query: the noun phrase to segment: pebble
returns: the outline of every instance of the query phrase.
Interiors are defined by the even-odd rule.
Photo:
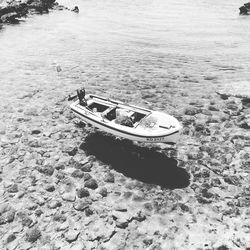
[[[85,188],[80,188],[77,190],[77,194],[78,198],[88,197],[90,195],[89,191]]]
[[[32,116],[38,116],[39,114],[38,115],[38,110],[35,108],[31,108],[27,109],[24,113],[25,115]]]
[[[13,209],[10,205],[10,204],[6,202],[7,203],[1,203],[0,206],[0,215],[1,215],[6,212]]]
[[[35,139],[30,139],[28,143],[29,147],[37,148],[41,147],[41,144],[39,140]]]
[[[133,194],[131,191],[127,191],[123,193],[123,198],[125,199],[129,199]]]
[[[31,134],[36,134],[34,135],[39,134],[42,132],[38,129],[35,129],[31,131]]]
[[[87,216],[91,216],[94,212],[92,208],[89,207],[85,209],[85,215]]]
[[[63,223],[64,222],[67,220],[66,216],[60,213],[57,213],[53,216],[53,220],[59,222]]]
[[[32,243],[30,242],[25,242],[21,244],[21,249],[24,250],[28,250],[32,249],[32,245],[33,241]]]
[[[8,235],[8,236],[6,240],[7,245],[8,244],[16,239],[16,238],[15,234],[12,234]]]
[[[74,204],[74,208],[78,211],[83,211],[87,208],[89,207],[90,203],[91,202],[81,201],[82,200],[78,201]]]
[[[44,189],[49,192],[51,192],[55,191],[55,188],[53,184],[47,184],[47,186],[46,184]]]
[[[83,178],[84,176],[84,172],[82,170],[78,169],[77,169],[73,171],[71,175],[72,177],[77,178]]]
[[[20,212],[19,211],[18,216],[21,220],[21,224],[24,226],[29,227],[33,224],[33,220],[24,212]]]
[[[92,176],[88,173],[84,173],[84,181],[86,181],[92,178]]]
[[[35,211],[35,214],[38,218],[39,217],[43,214],[43,211],[39,209]]]
[[[55,166],[56,171],[57,170],[61,170],[65,169],[65,165],[62,163],[57,163]]]
[[[184,114],[187,115],[193,116],[202,112],[202,109],[194,107],[188,107],[190,108],[187,108],[184,110]]]
[[[17,193],[18,191],[18,185],[16,184],[14,184],[10,186],[7,191],[10,193]]]
[[[37,209],[38,206],[39,205],[32,201],[29,201],[27,205],[27,209],[29,210],[33,210]]]
[[[213,111],[220,111],[220,110],[219,106],[211,105],[209,107],[208,105],[208,110]]]
[[[108,192],[106,187],[102,187],[98,192],[102,197],[107,197]]]
[[[54,209],[58,207],[61,207],[62,205],[63,204],[59,201],[57,200],[53,200],[49,202],[48,206],[50,209]]]
[[[145,247],[149,247],[151,244],[152,246],[153,240],[152,238],[147,238],[143,240],[143,243],[147,246]]]
[[[149,202],[145,202],[147,203],[143,203],[145,204],[143,205],[146,210],[148,211],[152,211],[153,209],[153,205]]]
[[[76,6],[70,11],[76,12],[74,13],[79,13],[79,9],[78,6]]]
[[[62,250],[65,245],[65,241],[64,243],[60,238],[59,240],[55,239],[52,244],[52,249],[55,250]]]
[[[91,189],[95,189],[98,188],[98,185],[96,180],[92,178],[90,179],[86,181],[85,180],[84,186]]]
[[[44,197],[43,197],[40,195],[32,195],[32,198],[34,202],[40,206],[43,206],[45,204],[45,200]]]
[[[116,226],[119,228],[125,229],[128,225],[131,220],[131,216],[127,213],[122,212],[118,211],[113,211],[112,214],[113,217],[116,222]]]
[[[62,151],[63,152],[68,153],[68,155],[72,156],[76,155],[77,151],[78,153],[78,148],[74,146],[70,145],[65,145]]]
[[[89,163],[85,164],[81,166],[81,170],[84,172],[91,172],[92,167],[92,163]]]
[[[143,211],[139,211],[133,216],[133,220],[134,219],[140,222],[144,221],[146,218],[146,216],[144,212]]]
[[[66,221],[62,223],[57,230],[58,231],[64,231],[69,228],[69,223]]]
[[[48,176],[52,176],[54,172],[54,168],[50,165],[46,165],[44,166],[39,166],[38,169],[39,172]]]
[[[11,211],[8,211],[4,213],[1,215],[0,216],[0,225],[9,223],[13,221],[15,217],[15,211],[13,210],[9,210]]]
[[[225,176],[224,179],[225,182],[232,185],[239,186],[240,185],[240,181],[238,177],[236,176]]]
[[[74,193],[66,193],[62,194],[62,199],[66,201],[73,202],[75,201],[76,197]]]
[[[127,212],[128,211],[127,207],[123,205],[118,203],[118,204],[114,206],[114,210],[116,211],[123,212]]]
[[[59,72],[63,71],[62,70],[61,66],[59,65],[56,66],[56,71]]]
[[[145,200],[145,196],[143,192],[138,192],[134,194],[132,200],[138,202],[144,201]]]
[[[56,174],[56,178],[60,181],[64,179],[65,179],[66,176],[64,172],[60,171],[59,170]]]
[[[70,250],[86,250],[87,249],[85,245],[83,244],[85,243],[79,242],[77,243],[72,246],[71,246]]]
[[[75,230],[70,230],[64,234],[64,237],[66,241],[70,243],[76,241],[80,233],[79,231]]]
[[[106,182],[113,183],[115,182],[114,174],[110,173],[106,174],[106,176],[104,177],[104,181]]]
[[[31,228],[33,229],[28,229],[26,233],[26,239],[28,242],[32,242],[32,243],[34,242],[41,237],[41,231],[37,228]]]

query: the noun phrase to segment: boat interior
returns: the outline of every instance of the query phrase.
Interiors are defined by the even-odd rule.
[[[113,121],[119,124],[118,119],[119,121],[118,117],[119,111],[124,112],[126,112],[126,119],[130,119],[131,123],[120,123],[122,125],[132,127],[136,127],[142,119],[152,112],[148,111],[140,111],[135,108],[131,107],[131,108],[125,105],[118,104],[108,103],[104,101],[95,100],[91,100],[88,104],[87,106],[89,110],[90,110],[94,113],[100,114],[101,116],[102,117],[110,121]]]

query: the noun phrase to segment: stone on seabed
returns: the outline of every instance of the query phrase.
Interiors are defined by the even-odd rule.
[[[68,241],[70,243],[76,240],[77,240],[78,237],[80,233],[79,231],[70,229],[69,231],[64,234],[64,236],[67,242]]]
[[[98,186],[97,181],[94,179],[92,178],[90,179],[86,181],[85,180],[84,186],[91,189],[96,189]]]
[[[79,198],[88,197],[90,195],[89,191],[85,188],[79,188],[77,191],[77,195]]]
[[[34,228],[27,230],[26,235],[26,240],[29,242],[34,242],[39,238],[41,237],[41,231],[37,228]]]
[[[62,194],[62,199],[66,201],[74,202],[76,198],[75,194],[73,193],[66,193]]]

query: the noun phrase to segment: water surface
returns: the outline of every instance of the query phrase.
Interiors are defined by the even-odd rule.
[[[238,7],[242,5],[242,1],[229,0],[219,1],[212,3],[208,0],[182,0],[178,1],[150,0],[101,0],[69,1],[65,0],[60,2],[71,9],[77,4],[80,10],[79,14],[68,11],[54,11],[47,15],[32,16],[19,25],[7,26],[0,32],[0,42],[1,46],[0,57],[0,104],[5,104],[9,101],[16,105],[29,105],[34,102],[34,98],[29,102],[25,99],[16,98],[39,90],[39,101],[49,104],[53,103],[53,99],[63,97],[80,86],[84,86],[89,90],[136,103],[161,109],[174,109],[185,106],[193,99],[200,99],[213,93],[216,89],[230,85],[237,85],[250,80],[250,52],[249,48],[250,34],[250,18],[238,16]],[[57,64],[63,69],[60,73],[56,71]]]

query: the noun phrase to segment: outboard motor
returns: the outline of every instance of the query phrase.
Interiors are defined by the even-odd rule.
[[[87,103],[85,97],[85,89],[83,88],[79,90],[77,90],[77,96],[79,100],[79,104],[83,106],[87,106]]]

